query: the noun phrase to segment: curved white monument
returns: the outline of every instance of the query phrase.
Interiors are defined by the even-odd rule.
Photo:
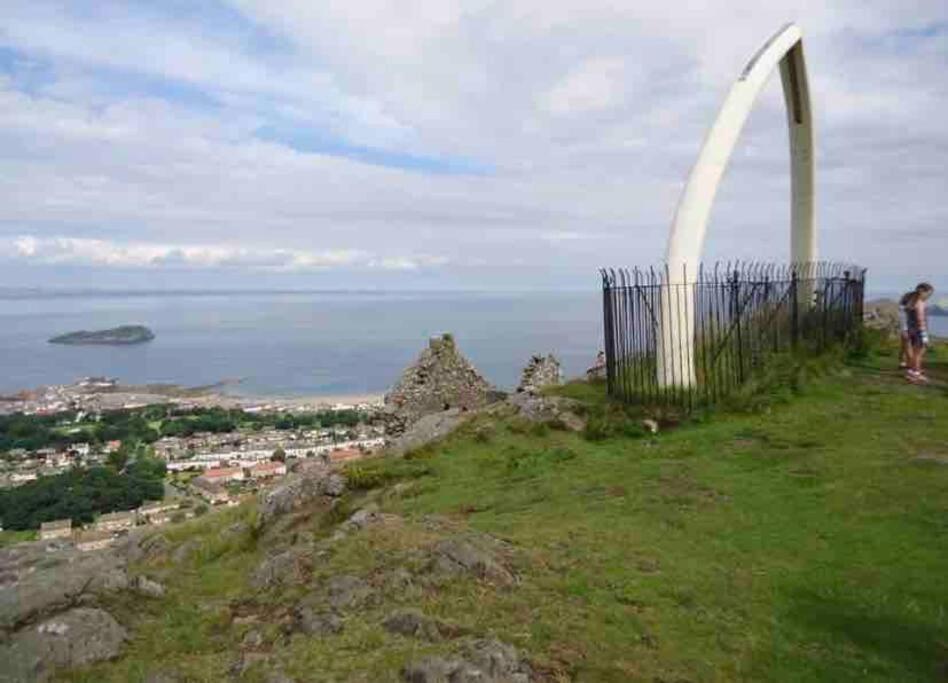
[[[660,326],[658,338],[658,382],[664,386],[689,386],[695,382],[693,350],[694,308],[693,284],[698,276],[708,220],[714,199],[730,157],[757,97],[779,63],[789,126],[791,166],[791,223],[790,262],[804,264],[817,260],[814,218],[814,139],[808,82],[800,29],[794,24],[788,24],[766,42],[751,59],[731,89],[706,138],[679,202],[667,247],[668,283],[660,313]]]

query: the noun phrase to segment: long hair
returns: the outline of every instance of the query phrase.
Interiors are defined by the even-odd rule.
[[[900,301],[900,304],[905,307],[912,307],[917,303],[922,294],[928,293],[934,291],[934,287],[929,282],[922,282],[917,285],[915,289],[905,294]]]

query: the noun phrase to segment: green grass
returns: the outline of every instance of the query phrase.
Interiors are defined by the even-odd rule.
[[[222,540],[221,529],[253,510],[237,510],[199,520],[175,531],[174,543],[197,538],[208,547],[183,566],[155,565],[169,574],[170,597],[124,613],[137,633],[123,659],[73,674],[71,680],[138,681],[158,664],[171,662],[197,680],[223,679],[245,629],[227,618],[227,606],[248,599],[276,612],[335,573],[375,577],[396,566],[420,567],[423,550],[447,533],[477,530],[512,543],[510,562],[521,580],[507,589],[466,578],[434,590],[383,591],[383,601],[347,619],[345,631],[329,638],[274,638],[269,650],[286,671],[302,680],[396,680],[398,667],[412,656],[450,649],[451,643],[425,644],[385,633],[378,623],[394,605],[410,605],[520,646],[549,680],[612,681],[933,681],[948,664],[948,418],[948,347],[939,348],[929,373],[941,382],[927,388],[908,385],[893,369],[893,351],[867,351],[840,370],[829,367],[792,373],[798,386],[754,391],[755,400],[740,403],[741,412],[717,411],[651,437],[631,428],[636,414],[608,403],[600,385],[574,384],[557,392],[583,401],[586,413],[618,427],[583,436],[556,429],[526,429],[518,421],[496,416],[481,416],[446,441],[407,460],[364,465],[357,475],[362,489],[344,504],[353,510],[366,495],[377,495],[385,510],[403,516],[403,522],[349,536],[329,559],[316,565],[310,585],[262,596],[250,592],[244,577],[263,552],[250,534]],[[317,515],[298,521],[295,529],[325,534],[326,522]]]
[[[2,530],[0,533],[0,548],[18,543],[37,540],[39,533],[35,530]]]

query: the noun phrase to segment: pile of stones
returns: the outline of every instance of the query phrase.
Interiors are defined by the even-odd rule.
[[[522,372],[520,384],[517,388],[517,393],[536,393],[545,387],[559,385],[562,380],[562,372],[560,364],[553,354],[548,354],[547,356],[533,355]]]
[[[484,407],[501,396],[460,352],[450,334],[430,339],[428,347],[420,354],[417,360],[404,371],[399,381],[385,397],[385,405],[390,411],[410,425],[423,416],[451,409],[472,410]]]

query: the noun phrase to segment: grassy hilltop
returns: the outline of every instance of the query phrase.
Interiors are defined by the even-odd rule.
[[[263,680],[274,665],[296,680],[399,681],[399,669],[410,660],[456,648],[450,636],[430,641],[391,633],[381,625],[394,608],[412,607],[474,635],[492,635],[523,650],[542,680],[621,681],[933,681],[948,675],[948,389],[948,345],[932,358],[933,387],[910,386],[893,370],[894,352],[874,353],[834,370],[798,369],[786,375],[779,394],[749,393],[737,407],[649,435],[620,407],[609,405],[600,386],[575,384],[560,390],[582,401],[590,424],[583,435],[502,415],[480,415],[444,442],[401,460],[382,461],[354,468],[350,480],[355,486],[334,510],[308,509],[268,531],[258,531],[252,505],[223,512],[163,532],[168,543],[141,567],[168,586],[166,597],[112,606],[134,635],[122,659],[63,676],[70,681],[138,681],[159,670],[202,682],[227,679],[241,650],[253,652],[242,680]],[[320,593],[330,577],[356,576],[366,592],[358,607],[341,612],[343,630],[322,635],[285,634],[288,607]],[[379,506],[383,521],[338,536],[331,549],[305,557],[274,586],[252,588],[249,577],[272,549],[331,538],[343,520],[371,500]],[[426,553],[446,537],[492,538],[500,566],[497,571],[445,580],[426,578]]]

